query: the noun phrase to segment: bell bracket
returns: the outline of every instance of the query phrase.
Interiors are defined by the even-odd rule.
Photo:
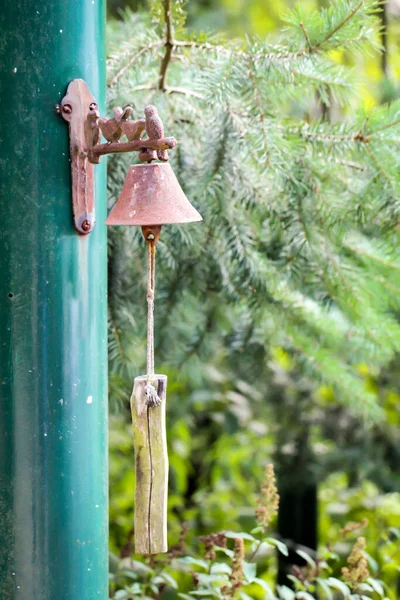
[[[66,94],[60,104],[56,106],[57,112],[69,123],[71,175],[72,179],[72,197],[74,224],[77,231],[83,235],[90,233],[94,228],[95,220],[94,181],[94,165],[100,162],[101,156],[112,153],[131,152],[139,152],[139,161],[148,162],[155,160],[168,161],[168,151],[178,145],[174,137],[164,137],[164,127],[155,107],[150,105],[145,108],[145,119],[132,120],[133,109],[127,106],[124,110],[117,106],[114,110],[114,118],[100,118],[97,103],[84,80],[76,79],[70,82]],[[122,136],[126,137],[127,141],[119,142]],[[143,133],[147,133],[148,138],[142,139]],[[102,136],[106,139],[107,143],[101,143]]]

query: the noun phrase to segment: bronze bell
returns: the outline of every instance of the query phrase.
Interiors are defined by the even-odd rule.
[[[165,224],[182,223],[201,221],[202,217],[189,201],[185,195],[169,163],[147,163],[130,166],[120,197],[106,220],[106,225],[135,225],[144,227],[149,226],[160,226]]]

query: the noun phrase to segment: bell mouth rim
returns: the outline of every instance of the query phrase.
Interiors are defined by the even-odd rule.
[[[170,167],[172,170],[172,168],[169,162],[153,162],[149,163],[141,163],[131,164],[129,168],[146,167],[152,167],[156,166],[163,167]]]
[[[121,226],[139,226],[137,227],[146,226],[150,227],[152,226],[156,226],[179,225],[185,225],[194,222],[202,222],[203,218],[199,214],[200,218],[194,219],[194,218],[187,221],[169,221],[171,222],[164,221],[161,223],[148,222],[144,223],[143,222],[139,223],[130,221],[127,218],[122,224],[121,222],[117,223],[110,221],[109,218],[112,211],[111,211],[105,222],[106,225]]]

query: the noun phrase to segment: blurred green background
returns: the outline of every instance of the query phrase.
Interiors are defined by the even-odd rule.
[[[170,544],[176,543],[182,522],[189,523],[188,542],[196,548],[198,536],[214,531],[227,530],[247,531],[253,526],[255,501],[267,462],[274,462],[281,499],[280,515],[275,527],[279,537],[312,549],[329,545],[344,556],[352,545],[342,540],[339,531],[347,522],[369,520],[365,533],[371,558],[384,571],[387,558],[382,548],[389,529],[400,527],[400,360],[396,359],[384,370],[359,362],[357,372],[368,391],[385,411],[385,420],[377,424],[365,422],[338,403],[331,388],[306,379],[289,353],[279,345],[266,350],[262,341],[239,342],[228,358],[221,340],[242,317],[239,310],[219,306],[217,293],[208,321],[196,324],[196,301],[188,294],[185,317],[178,323],[168,311],[160,330],[170,323],[171,337],[157,342],[158,372],[169,375],[167,425],[170,463],[169,528]],[[131,390],[126,388],[126,380],[114,365],[115,361],[144,363],[145,343],[129,350],[118,342],[120,332],[114,329],[110,351],[111,378],[110,427],[110,550],[122,557],[129,547],[133,522],[133,493],[135,482],[133,443],[128,403]],[[282,27],[281,15],[298,3],[282,0],[203,0],[186,3],[188,32],[223,32],[228,39],[247,36],[274,37]],[[356,101],[359,106],[369,108],[399,97],[400,52],[400,3],[391,0],[380,14],[385,30],[381,37],[383,52],[355,58],[344,50],[332,53],[331,59],[338,64],[355,64],[364,82]],[[108,0],[109,28],[115,37],[121,20],[132,11],[146,17],[148,6],[146,2]],[[168,360],[168,344],[173,354],[180,347],[180,329],[185,329],[185,323],[194,330],[199,325],[197,341],[188,352],[181,364]],[[119,270],[115,239],[110,248],[111,286]],[[384,577],[400,592],[399,573],[392,563]],[[340,121],[349,109],[339,109],[333,102],[329,110],[331,121]],[[263,380],[261,388],[249,385],[248,372]],[[302,1],[299,6],[305,10],[330,4]],[[161,272],[161,286],[165,295],[156,302],[168,302]],[[143,311],[129,318],[135,321],[146,318]],[[395,541],[392,550],[400,563],[400,552]]]

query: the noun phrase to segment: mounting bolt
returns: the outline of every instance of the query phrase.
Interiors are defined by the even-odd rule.
[[[62,107],[63,112],[69,114],[72,112],[72,108],[70,104],[64,104]]]
[[[152,233],[151,233],[147,236],[147,240],[154,240],[155,238],[154,234]]]
[[[91,225],[90,221],[86,219],[82,222],[81,227],[84,232],[86,232],[90,231],[91,227]]]
[[[97,108],[97,104],[93,102],[89,105],[89,110],[96,110]]]

